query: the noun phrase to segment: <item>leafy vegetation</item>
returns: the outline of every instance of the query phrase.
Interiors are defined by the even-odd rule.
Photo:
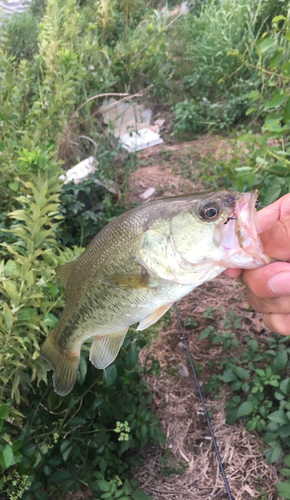
[[[210,183],[221,179],[224,186],[233,187],[241,191],[259,188],[261,200],[266,205],[272,203],[280,196],[289,192],[290,188],[290,168],[288,147],[289,143],[290,109],[290,64],[289,60],[290,54],[289,20],[281,14],[273,19],[273,27],[269,32],[265,32],[256,45],[258,57],[254,70],[259,72],[261,83],[257,88],[249,93],[248,97],[250,102],[247,112],[247,116],[253,116],[251,128],[237,138],[242,145],[230,161],[221,163],[214,168]],[[253,64],[244,56],[235,50],[232,54],[237,57],[242,66],[252,68]],[[258,119],[261,124],[261,131],[254,132],[254,124]]]
[[[212,345],[218,343],[226,350],[232,349],[230,355],[221,359],[220,363],[221,373],[215,373],[209,379],[205,388],[206,393],[214,392],[218,393],[222,385],[227,384],[233,394],[227,405],[227,423],[231,424],[240,418],[244,419],[248,432],[256,431],[260,433],[267,447],[265,454],[269,463],[277,462],[290,446],[290,421],[289,416],[290,404],[289,400],[290,386],[289,370],[290,366],[290,349],[288,345],[289,337],[282,337],[276,334],[266,338],[264,342],[259,342],[251,336],[245,336],[240,344],[236,335],[236,330],[242,328],[242,318],[236,316],[232,311],[228,311],[228,318],[223,321],[223,333],[217,329],[214,319],[212,319],[212,324],[203,330],[199,337],[200,342],[207,337]],[[280,483],[278,490],[283,498],[289,498],[282,495],[282,491],[289,493],[290,484]]]
[[[163,443],[164,437],[151,410],[151,397],[142,378],[142,369],[137,364],[139,351],[159,329],[158,325],[135,338],[132,330],[126,338],[117,361],[103,372],[97,371],[88,362],[89,345],[83,348],[78,381],[73,392],[62,399],[54,393],[48,366],[39,355],[39,346],[57,322],[64,304],[63,290],[53,268],[74,259],[82,252],[82,248],[103,225],[124,210],[123,204],[106,188],[113,181],[124,187],[131,169],[131,163],[100,119],[100,94],[136,92],[147,89],[144,99],[156,105],[175,109],[175,133],[195,133],[210,130],[229,132],[232,127],[249,127],[240,139],[245,146],[229,162],[216,165],[205,177],[208,182],[241,190],[259,187],[264,202],[269,203],[290,189],[288,142],[290,117],[289,70],[289,15],[284,3],[271,0],[219,0],[197,1],[188,13],[172,24],[167,8],[161,14],[159,2],[139,0],[115,2],[86,0],[33,0],[28,11],[10,19],[2,30],[0,52],[0,149],[1,171],[0,224],[0,399],[0,494],[5,499],[44,500],[51,497],[63,498],[63,492],[88,488],[101,499],[142,500],[148,497],[132,479],[132,472],[141,459],[140,452],[149,440]],[[209,390],[216,390],[221,383],[230,385],[233,395],[228,408],[229,422],[243,417],[249,430],[259,430],[268,446],[267,457],[273,463],[289,444],[289,349],[286,342],[273,336],[261,347],[250,337],[240,357],[229,356],[222,361],[222,373],[214,375],[208,384]],[[211,324],[201,335],[235,353],[238,345],[235,333],[241,321],[229,311],[221,333]],[[98,155],[98,172],[80,184],[62,184],[62,170],[90,155]],[[289,499],[289,481],[277,484],[280,495]],[[165,473],[181,473],[184,466],[166,469]],[[285,455],[285,465],[289,467],[289,455]],[[281,472],[289,477],[289,468]]]

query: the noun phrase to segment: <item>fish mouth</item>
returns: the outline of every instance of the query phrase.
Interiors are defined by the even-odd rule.
[[[263,253],[263,248],[259,236],[259,230],[256,207],[258,195],[258,189],[253,191],[240,194],[236,202],[231,218],[236,219],[225,226],[226,230],[223,234],[226,252],[229,258],[229,263],[227,267],[235,268],[237,267],[245,269],[259,267],[270,263],[271,259]]]

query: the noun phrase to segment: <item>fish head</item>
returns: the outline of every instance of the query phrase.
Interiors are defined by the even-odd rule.
[[[175,202],[175,211],[167,209],[168,217],[158,218],[144,237],[138,251],[137,260],[145,266],[150,274],[156,274],[164,279],[181,283],[197,282],[199,284],[217,275],[226,268],[254,268],[269,264],[270,258],[264,254],[258,234],[258,229],[256,209],[258,190],[245,193],[234,191],[221,190],[214,192],[176,198],[176,202],[171,198],[172,208]]]
[[[193,203],[191,210],[186,210],[171,219],[171,240],[175,250],[187,263],[200,263],[208,260],[226,267],[233,267],[250,268],[262,266],[270,262],[269,258],[264,254],[261,242],[258,235],[258,225],[256,207],[258,194],[257,190],[245,193],[224,190],[204,195]]]

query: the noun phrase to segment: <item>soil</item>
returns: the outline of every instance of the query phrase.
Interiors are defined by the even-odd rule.
[[[149,375],[146,380],[154,398],[155,411],[166,436],[167,444],[156,447],[149,447],[146,451],[146,458],[136,475],[141,489],[152,496],[153,500],[225,500],[229,498],[223,480],[190,366],[175,313],[172,308],[171,313],[172,324],[161,331],[150,347],[141,351],[140,360],[143,365],[150,364],[152,357],[160,363],[161,376]],[[172,145],[164,144],[150,148],[139,153],[140,168],[131,174],[128,200],[140,203],[142,194],[149,188],[155,188],[155,192],[146,202],[160,197],[171,196],[204,190],[200,177],[203,163],[231,157],[233,146],[224,139],[217,136],[208,136],[195,141]],[[245,335],[250,335],[261,341],[269,334],[262,321],[261,315],[253,310],[249,311],[249,306],[244,288],[239,281],[221,276],[201,286],[178,303],[179,312],[184,325],[190,319],[199,326],[185,329],[191,355],[197,367],[201,369],[199,385],[204,386],[209,376],[215,372],[208,367],[218,366],[220,360],[229,354],[220,347],[210,346],[207,339],[201,342],[196,341],[200,331],[213,320],[201,316],[210,307],[214,312],[214,320],[220,328],[229,308],[242,318],[243,328],[236,332],[241,347],[246,346]],[[264,457],[264,446],[257,434],[247,432],[243,421],[227,426],[225,405],[229,398],[228,388],[224,387],[219,394],[205,397],[207,410],[211,412],[211,422],[231,492],[235,500],[250,500],[254,499],[275,500],[279,498],[275,486],[279,479],[275,467],[268,464]],[[188,376],[178,375],[179,362],[188,368]],[[165,468],[174,472],[167,476],[163,473]],[[164,457],[168,456],[168,463],[164,466]]]

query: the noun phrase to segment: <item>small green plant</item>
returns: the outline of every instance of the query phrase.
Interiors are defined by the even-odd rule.
[[[208,337],[211,343],[214,344],[222,341],[223,349],[229,349],[232,347],[238,348],[238,342],[236,338],[235,333],[235,329],[239,329],[242,327],[241,322],[241,317],[235,316],[234,311],[227,311],[227,318],[222,322],[224,330],[234,330],[224,333],[216,329],[215,325],[210,325],[202,330],[202,332],[199,336],[199,340],[202,340]],[[213,318],[212,311],[203,313],[203,316],[211,319]]]
[[[284,499],[290,500],[290,479],[288,479],[287,482],[283,481],[277,483],[276,487],[280,496]],[[290,478],[290,455],[285,455],[283,458],[284,464],[288,467],[286,468],[281,469],[281,472],[289,478]]]
[[[232,125],[243,120],[248,106],[249,99],[247,95],[241,96],[234,96],[227,95],[227,100],[224,102],[210,102],[208,98],[203,97],[198,101],[191,99],[187,99],[175,105],[175,119],[174,132],[177,134],[187,132],[198,133],[210,130],[216,130],[218,131],[229,130]]]
[[[257,431],[261,434],[264,441],[268,446],[265,453],[268,463],[276,463],[290,444],[290,379],[287,375],[290,365],[290,349],[287,345],[287,339],[275,334],[267,338],[265,344],[260,344],[253,338],[245,336],[246,348],[235,351],[236,357],[231,356],[221,359],[222,374],[214,373],[209,379],[205,388],[206,392],[218,392],[222,384],[227,384],[230,388],[233,395],[227,405],[227,424],[233,424],[239,417],[244,420],[248,431]],[[223,340],[226,334],[216,331],[215,325],[211,325],[201,333],[200,340],[208,336],[211,343],[222,343],[224,350],[228,347],[229,339]],[[227,319],[223,321],[224,328],[241,328],[241,318],[237,317],[230,311]],[[237,339],[231,337],[232,346],[238,347]]]

